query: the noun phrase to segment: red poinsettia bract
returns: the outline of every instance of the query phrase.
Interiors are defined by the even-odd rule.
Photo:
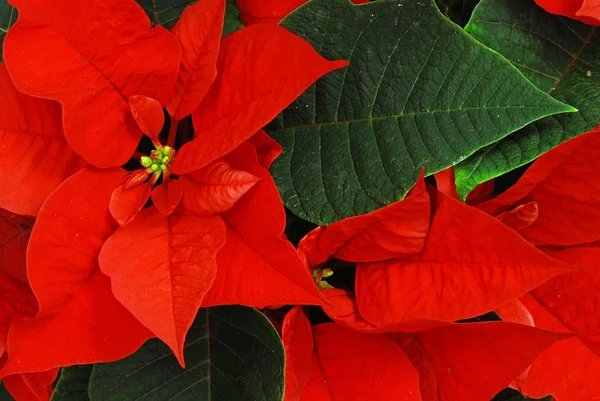
[[[37,216],[27,252],[27,276],[40,308],[33,319],[15,321],[8,334],[8,359],[0,375],[43,371],[60,366],[116,360],[132,353],[147,339],[156,335],[173,349],[182,366],[184,338],[199,307],[228,304],[262,307],[271,305],[318,303],[318,291],[294,248],[284,237],[285,213],[268,168],[282,148],[260,130],[319,77],[348,63],[323,59],[308,43],[279,26],[263,25],[242,29],[221,41],[225,0],[205,0],[188,7],[170,33],[160,26],[152,28],[142,9],[133,0],[85,1],[81,2],[14,0],[20,18],[5,39],[5,56],[8,73],[1,82],[11,91],[6,103],[19,105],[16,118],[0,131],[18,145],[23,140],[46,141],[7,155],[10,162],[0,169],[2,179],[10,181],[12,171],[24,176],[34,172],[35,179],[20,181],[20,187],[11,183],[7,204],[19,208],[20,193],[33,194],[39,181],[48,181],[47,189],[32,201],[27,213]],[[148,156],[140,157],[141,168],[133,173],[118,168],[130,158],[144,133],[156,147]],[[179,149],[175,149],[178,122],[192,113],[196,135]],[[34,107],[51,116],[48,127],[26,119]],[[167,144],[159,136],[164,123],[163,106],[171,118]],[[44,168],[35,162],[45,158],[60,162],[61,169]],[[62,128],[60,122],[58,102],[62,108]],[[143,209],[150,196],[153,204]]]
[[[569,17],[591,25],[600,25],[600,1],[596,0],[535,0],[538,5],[542,7],[547,11],[551,13]]]

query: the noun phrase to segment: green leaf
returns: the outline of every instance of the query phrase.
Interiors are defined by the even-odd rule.
[[[168,29],[172,28],[178,20],[186,7],[196,2],[193,0],[136,0],[145,11],[153,25],[159,24]],[[222,38],[244,27],[243,23],[239,20],[239,11],[236,6],[234,0],[227,0],[223,33]]]
[[[3,41],[9,28],[13,25],[17,18],[17,10],[10,6],[7,0],[0,0],[0,48],[2,48]],[[2,51],[0,53],[0,61],[3,61]]]
[[[148,16],[153,25],[159,24],[168,29],[172,28],[180,17],[186,7],[196,1],[194,0],[136,0],[138,4],[140,4]]]
[[[157,339],[150,340],[135,354],[118,362],[95,365],[90,382],[90,400],[95,401],[165,401],[230,401],[234,400],[255,401],[278,401],[283,399],[284,379],[284,352],[279,336],[269,321],[257,310],[236,306],[228,306],[200,310],[196,319],[188,334],[185,347],[186,369],[180,367],[169,348]]]
[[[455,168],[458,193],[464,199],[475,186],[530,162],[554,147],[580,134],[590,131],[600,123],[600,33],[596,27],[588,26],[570,19],[551,15],[536,5],[533,0],[481,0],[466,28],[475,38],[499,52],[510,60],[537,86],[557,99],[579,109],[578,113],[563,114],[545,118],[530,125],[491,146],[476,153]]]
[[[226,7],[224,25],[222,38],[244,27],[244,25],[239,18],[240,14],[234,0],[227,0]]]
[[[0,382],[0,401],[14,401],[14,398],[9,394],[4,385],[1,380]]]
[[[91,365],[84,365],[80,366],[74,366],[61,369],[61,373],[52,396],[51,401],[89,401],[88,388],[93,366]]]
[[[348,0],[313,0],[289,15],[281,24],[306,39],[326,58],[350,60],[350,67],[328,74],[299,97],[268,129],[285,150],[272,166],[272,172],[286,206],[298,216],[323,226],[349,216],[364,214],[403,198],[416,181],[423,165],[429,175],[458,163],[479,149],[500,139],[539,118],[574,109],[555,100],[532,85],[510,62],[475,41],[460,28],[443,17],[433,0],[399,0],[377,1],[353,7]]]

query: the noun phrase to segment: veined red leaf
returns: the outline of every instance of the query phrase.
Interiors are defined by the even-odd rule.
[[[261,179],[245,196],[238,201],[230,211],[222,214],[227,228],[227,240],[217,259],[218,271],[216,279],[203,304],[209,306],[228,304],[240,304],[259,308],[267,306],[287,304],[319,304],[319,293],[306,266],[292,245],[283,235],[285,224],[285,214],[278,191],[268,171],[258,163],[256,152],[250,143],[246,143],[227,156],[226,160],[233,168],[248,172]]]
[[[159,136],[164,124],[164,115],[162,106],[157,100],[150,97],[139,95],[134,95],[129,97],[129,105],[133,116],[142,132],[152,139]]]
[[[536,202],[539,209],[539,216],[530,226],[520,231],[522,236],[537,245],[548,245],[568,246],[592,242],[600,239],[600,210],[597,206],[600,202],[600,181],[597,173],[600,169],[600,160],[594,151],[600,146],[600,129],[587,134],[579,136],[561,145],[540,157],[525,173],[516,184],[498,197],[476,206],[489,214],[496,215],[526,202]]]
[[[539,355],[529,369],[527,377],[519,390],[528,397],[541,398],[551,394],[558,401],[586,401],[593,400],[600,392],[600,382],[588,378],[600,376],[600,357],[593,353],[578,337],[567,339],[555,344]],[[566,332],[570,331],[564,324],[533,297],[528,294],[520,298],[530,312],[537,327],[552,330]]]
[[[238,200],[242,198],[259,180],[259,178],[245,171],[233,169],[230,164],[222,160],[217,160],[207,166],[192,173],[180,176],[179,180],[183,188],[183,192],[182,205],[189,213],[201,216],[207,216],[219,214],[230,210]]]
[[[187,7],[173,28],[172,33],[178,40],[182,48],[180,68],[173,94],[167,106],[169,113],[177,121],[191,114],[200,104],[217,75],[217,67],[216,67],[224,21],[225,5],[225,0],[203,0]]]
[[[0,160],[0,207],[19,214],[35,216],[44,200],[60,183],[84,164],[66,142],[62,130],[60,103],[31,97],[16,90],[9,76],[4,63],[0,63],[0,146],[3,156]]]
[[[18,89],[33,96],[57,100],[62,104],[65,137],[72,148],[89,162],[98,167],[115,167],[124,164],[134,152],[142,134],[129,108],[128,97],[134,95],[150,96],[165,105],[171,94],[179,67],[180,48],[174,37],[162,27],[151,28],[147,17],[139,5],[129,0],[85,0],[74,2],[70,0],[12,0],[11,4],[18,9],[19,19],[6,36],[4,43],[4,56],[9,72]]]
[[[450,167],[446,169],[434,174],[437,190],[443,193],[453,199],[459,200],[460,199],[457,193],[456,188],[455,178],[454,167]]]
[[[423,250],[430,222],[430,203],[423,174],[416,185],[405,199],[365,215],[348,218],[332,224],[326,227],[319,227],[308,234],[301,240],[298,249],[306,255],[310,266],[314,267],[322,264],[331,258],[335,258],[352,262],[373,262],[419,254]]]
[[[593,22],[587,22],[596,25],[600,25],[600,2],[597,0],[583,0],[581,7],[576,13],[576,16],[583,19],[584,17],[586,21],[589,19],[593,19]]]
[[[309,380],[302,393],[301,401],[365,400],[398,401],[421,401],[418,375],[407,356],[399,345],[383,334],[366,334],[353,331],[332,323],[313,326],[314,351]]]
[[[204,218],[181,214],[162,215],[154,206],[142,211],[130,224],[120,228],[106,241],[99,255],[100,269],[111,278],[113,292],[118,300],[143,324],[171,348],[182,366],[184,366],[183,349],[186,335],[195,317],[205,295],[213,283],[217,271],[216,256],[225,241],[225,227],[220,217]]]
[[[103,244],[118,226],[107,210],[111,195],[115,188],[124,183],[124,172],[119,169],[96,171],[84,169],[69,178],[54,191],[41,208],[30,239],[27,256],[28,275],[32,289],[40,305],[40,311],[34,319],[17,321],[11,328],[8,339],[9,359],[0,376],[16,373],[44,371],[56,367],[118,360],[134,352],[151,334],[116,300],[111,291],[109,279],[98,269],[98,255]]]
[[[184,188],[181,182],[178,180],[171,179],[166,182],[158,186],[153,190],[151,195],[154,206],[155,205],[159,212],[166,216],[169,216],[181,202],[183,196]]]
[[[456,324],[410,334],[395,334],[391,335],[403,348],[419,373],[421,380],[421,393],[423,401],[452,401],[457,400],[488,401],[497,393],[507,386],[513,378],[524,371],[540,353],[553,344],[570,336],[570,334],[548,331],[513,323],[503,322],[486,322],[482,323]],[[472,379],[479,376],[479,380]]]
[[[36,299],[28,285],[4,274],[0,273],[0,294],[3,294],[0,298],[0,355],[2,355],[1,350],[7,350],[7,340],[10,327],[16,321],[20,319],[33,317],[38,312],[38,305]]]
[[[0,272],[10,277],[18,280],[22,282],[27,283],[26,265],[25,260],[27,244],[29,239],[34,222],[34,219],[14,214],[5,210],[0,209]]]
[[[511,210],[499,214],[496,218],[508,227],[517,232],[519,232],[531,226],[537,219],[539,215],[539,209],[536,202],[532,201],[518,206]]]
[[[575,267],[547,256],[521,238],[518,234],[495,219],[474,208],[452,199],[438,192],[435,211],[425,247],[421,254],[395,261],[359,265],[357,269],[356,294],[360,312],[370,322],[378,326],[393,323],[427,319],[453,321],[481,315],[518,297],[553,277],[574,270]]]
[[[125,189],[125,185],[122,185],[116,188],[113,192],[110,200],[109,209],[114,219],[118,222],[120,226],[124,226],[133,220],[145,204],[151,195],[153,182],[150,179],[148,182],[137,185],[131,188]]]
[[[285,390],[284,401],[299,401],[303,390],[309,380],[314,348],[311,325],[303,312],[302,307],[296,307],[287,313],[284,319],[281,336],[286,356],[285,369]]]
[[[186,144],[180,150],[171,170],[176,174],[190,173],[205,166],[230,152],[249,138],[269,122],[320,77],[331,71],[348,65],[347,61],[329,61],[320,56],[309,43],[279,26],[266,24],[259,24],[238,31],[228,36],[222,41],[217,66],[218,75],[200,106],[193,114],[193,123],[197,134],[194,140]]]

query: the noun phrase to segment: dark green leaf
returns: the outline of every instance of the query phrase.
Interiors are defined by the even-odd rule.
[[[278,401],[283,398],[284,378],[284,351],[278,334],[265,316],[255,310],[238,306],[227,306],[200,310],[196,319],[188,334],[185,347],[186,369],[181,369],[170,349],[157,339],[149,340],[138,352],[123,360],[113,363],[95,365],[90,382],[90,400],[95,401],[165,401],[231,401],[235,400],[254,401]]]
[[[348,0],[313,0],[291,14],[281,24],[303,37],[327,58],[350,60],[351,67],[330,73],[310,88],[269,127],[270,134],[283,145],[284,151],[273,165],[272,172],[286,206],[302,218],[323,225],[354,215],[363,214],[403,198],[416,181],[422,166],[431,174],[458,163],[479,149],[496,141],[541,117],[574,109],[555,100],[535,87],[508,61],[477,42],[440,14],[433,0],[399,0],[377,1],[353,7]]]
[[[175,24],[181,15],[186,6],[195,2],[195,0],[136,0],[142,7],[148,16],[153,25],[159,24],[170,30]]]
[[[537,86],[559,100],[578,108],[580,112],[552,116],[533,123],[495,144],[476,153],[455,168],[458,194],[464,199],[476,185],[530,162],[557,145],[580,134],[590,131],[600,122],[600,32],[594,27],[588,26],[570,19],[551,15],[535,5],[534,0],[481,0],[466,28],[475,38],[499,52],[510,60]]]
[[[1,380],[0,383],[0,401],[14,401],[14,399],[8,392],[4,386],[4,385]]]
[[[17,19],[17,12],[14,8],[9,5],[7,0],[0,0],[0,47],[1,49],[6,34],[8,30]],[[3,56],[1,51],[0,54],[0,61],[3,61]]]
[[[240,21],[239,16],[239,11],[236,5],[234,0],[227,0],[226,7],[225,17],[223,31],[223,37],[224,37],[244,27],[244,24]]]
[[[85,365],[81,366],[75,366],[64,368],[62,370],[51,399],[51,401],[89,401],[90,399],[88,395],[88,387],[92,370],[92,365]]]
[[[193,0],[136,0],[142,7],[148,16],[153,25],[159,24],[168,29],[172,28],[180,17],[186,7],[196,2]],[[234,0],[227,0],[223,33],[223,37],[244,27],[243,23],[239,19],[239,11],[236,6]]]

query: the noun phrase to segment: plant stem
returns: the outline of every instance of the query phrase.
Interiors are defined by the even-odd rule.
[[[169,131],[167,144],[172,148],[174,147],[177,135],[177,131],[179,123],[179,120],[177,120],[172,117],[171,118],[171,125]]]

